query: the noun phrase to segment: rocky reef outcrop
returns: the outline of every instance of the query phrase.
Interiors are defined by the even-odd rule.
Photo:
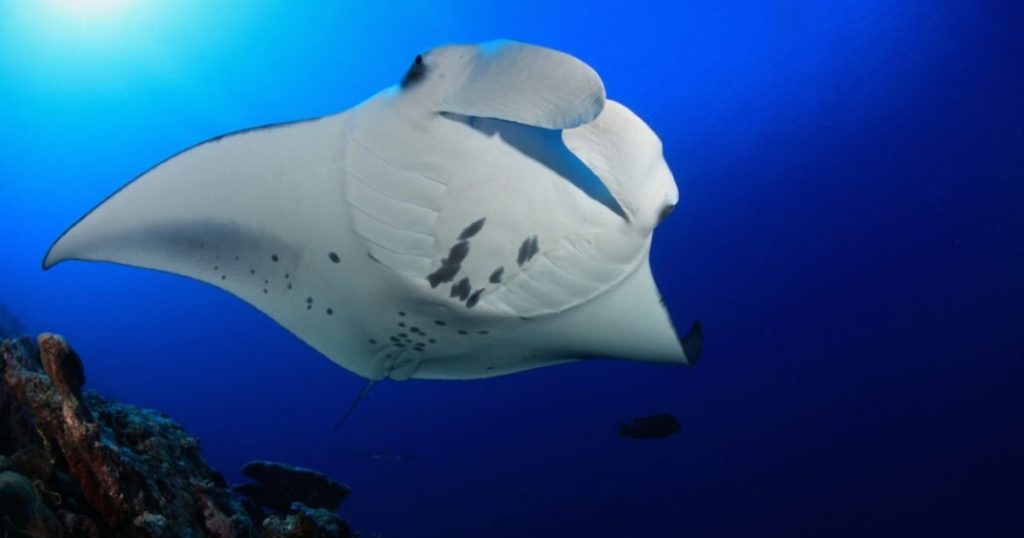
[[[317,472],[264,462],[256,463],[257,488],[269,501],[261,504],[228,488],[224,478],[201,458],[199,442],[164,414],[109,400],[83,389],[85,374],[81,359],[60,336],[44,333],[35,341],[25,337],[0,341],[0,536],[6,537],[208,537],[330,538],[354,536],[347,523],[333,512],[349,490]]]

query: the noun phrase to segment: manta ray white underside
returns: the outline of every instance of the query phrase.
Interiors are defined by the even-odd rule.
[[[493,376],[593,356],[692,364],[702,349],[699,325],[680,341],[660,298],[647,261],[653,230],[679,197],[656,135],[626,107],[606,99],[603,84],[593,69],[567,54],[529,45],[501,40],[477,46],[444,46],[417,56],[401,83],[342,113],[316,119],[252,129],[208,140],[160,163],[111,196],[62,235],[46,254],[44,268],[69,259],[107,261],[172,272],[217,286],[252,304],[335,362],[363,377],[466,379]]]

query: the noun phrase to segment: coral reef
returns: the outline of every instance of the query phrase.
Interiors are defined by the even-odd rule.
[[[348,487],[335,481],[316,471],[277,463],[262,461],[253,461],[243,466],[242,473],[254,480],[256,484],[243,484],[234,487],[235,491],[247,496],[259,505],[280,513],[287,512],[294,501],[311,508],[336,511],[342,500],[346,498],[350,491]]]
[[[258,475],[290,495],[274,496],[267,515],[255,503],[228,488],[222,476],[201,459],[198,441],[163,414],[116,402],[82,389],[85,379],[82,361],[61,337],[44,333],[35,342],[25,337],[0,342],[0,536],[41,538],[66,536],[147,538],[187,536],[202,537],[354,537],[347,524],[333,512],[349,490],[320,473],[260,461]]]

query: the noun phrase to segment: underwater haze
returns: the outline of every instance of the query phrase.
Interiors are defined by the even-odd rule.
[[[674,536],[1021,536],[1024,493],[1024,41],[1024,7],[1019,2],[859,1],[597,3],[593,2],[311,2],[92,0],[5,0],[0,9],[0,301],[31,333],[60,332],[84,359],[90,388],[113,398],[166,412],[202,440],[204,456],[234,483],[244,462],[264,458],[316,468],[353,488],[340,513],[365,535],[386,537]],[[705,336],[702,361],[690,367],[595,359],[484,380],[379,382],[341,429],[331,430],[366,382],[326,359],[250,305],[220,290],[179,276],[108,264],[70,262],[44,272],[40,263],[50,244],[83,214],[142,171],[200,140],[252,126],[337,113],[398,82],[416,54],[446,43],[474,43],[505,37],[569,52],[597,70],[611,98],[633,109],[661,138],[681,195],[678,207],[655,232],[651,261],[654,276],[678,328],[700,318]],[[665,439],[619,438],[620,423],[664,412],[677,417],[681,430]]]

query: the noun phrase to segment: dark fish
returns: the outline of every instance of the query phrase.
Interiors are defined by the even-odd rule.
[[[675,433],[681,429],[680,425],[676,418],[669,414],[658,414],[649,416],[637,418],[633,420],[632,424],[623,423],[620,425],[619,432],[620,437],[628,437],[634,439],[643,439],[664,438]]]

